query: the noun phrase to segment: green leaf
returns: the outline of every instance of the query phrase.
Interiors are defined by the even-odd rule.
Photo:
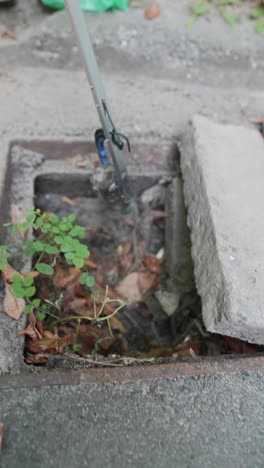
[[[76,253],[78,257],[85,258],[89,257],[90,253],[86,245],[82,244],[78,243],[80,244],[76,247]]]
[[[44,252],[45,250],[45,243],[39,240],[35,240],[37,241],[34,241],[34,247],[37,253],[38,252]]]
[[[221,0],[220,4],[223,5],[233,5],[239,2],[237,1],[239,0]]]
[[[86,272],[82,273],[80,276],[79,282],[80,280],[80,284],[85,285],[89,287],[93,287],[95,283],[95,281],[94,277],[90,275]]]
[[[71,237],[67,236],[64,240],[61,246],[61,252],[65,253],[66,252],[72,252],[76,250],[76,246],[75,244],[76,240],[72,239]]]
[[[44,303],[41,307],[42,312],[43,311],[46,311],[48,308],[49,307],[45,304]]]
[[[26,217],[26,221],[31,224],[35,221],[36,217],[37,216],[33,213],[34,214],[31,214]]]
[[[221,9],[220,12],[225,21],[228,25],[232,27],[236,25],[237,23],[236,18],[228,13],[224,10]]]
[[[48,244],[45,247],[45,252],[49,254],[55,254],[59,253],[59,249],[55,246]]]
[[[55,234],[59,234],[60,232],[59,228],[56,226],[55,226],[51,228],[51,232]]]
[[[20,284],[22,287],[22,277],[18,274],[17,273],[13,275],[13,283]]]
[[[86,285],[91,288],[95,285],[95,280],[93,276],[89,276],[87,280]]]
[[[22,298],[26,297],[25,291],[24,290],[21,286],[14,282],[11,286],[12,291],[17,298]]]
[[[83,238],[85,237],[85,228],[81,226],[77,225],[72,228],[72,229],[69,233],[72,237],[76,237]]]
[[[38,263],[36,266],[36,270],[43,274],[50,275],[54,274],[54,270],[50,265],[43,263]]]
[[[23,250],[25,255],[31,257],[36,253],[35,246],[35,241],[25,241],[24,246],[24,250]]]
[[[41,231],[44,233],[51,232],[52,226],[50,223],[44,223],[42,227],[41,226]]]
[[[32,285],[34,281],[32,277],[28,277],[24,279],[23,282],[23,286],[28,287]]]
[[[12,232],[15,236],[16,235],[19,233],[19,225],[18,224],[14,224],[12,228]]]
[[[24,291],[24,297],[29,297],[29,298],[33,296],[36,292],[36,288],[33,286],[31,287],[25,288]]]
[[[40,299],[34,299],[32,302],[32,303],[34,307],[38,307],[39,306],[41,302]]]
[[[54,240],[57,244],[61,245],[64,241],[64,238],[61,236],[54,236]]]
[[[82,347],[82,345],[80,344],[74,343],[76,344],[72,344],[72,349],[74,352],[78,352]]]
[[[195,17],[202,16],[210,12],[211,8],[210,6],[200,2],[199,2],[191,8],[192,13]]]
[[[24,313],[27,314],[31,313],[31,312],[33,308],[32,304],[28,304],[28,306],[27,304],[24,310]]]
[[[72,259],[72,262],[76,267],[81,268],[84,266],[84,261],[83,259],[76,256]]]
[[[74,222],[76,219],[76,215],[72,214],[70,214],[67,218],[70,223]]]
[[[59,223],[60,221],[58,216],[54,214],[50,216],[49,221],[54,225],[60,224]]]
[[[28,231],[31,226],[31,223],[30,223],[26,221],[21,224],[20,225],[21,230],[24,232]]]
[[[75,256],[75,253],[73,252],[66,252],[64,256],[65,256],[66,259],[71,261]]]
[[[71,229],[72,227],[72,225],[68,223],[63,223],[59,225],[59,229],[64,232],[65,232]]]
[[[254,9],[250,12],[250,18],[255,19],[260,18],[264,13],[264,9],[260,7],[258,7]]]
[[[44,221],[44,217],[42,216],[40,217],[38,217],[33,225],[34,228],[36,229],[40,229],[43,225]]]
[[[264,31],[264,17],[259,21],[258,21],[255,28],[256,32],[261,33],[263,33]]]
[[[46,313],[43,311],[42,311],[38,313],[38,317],[40,321],[43,321],[46,317]]]

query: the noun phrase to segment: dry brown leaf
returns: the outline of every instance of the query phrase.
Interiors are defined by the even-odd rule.
[[[5,297],[3,303],[3,308],[6,313],[12,318],[16,320],[20,319],[24,311],[26,304],[24,299],[22,298],[16,298],[13,293],[10,286],[7,282],[5,282],[5,286],[6,288],[5,293]]]
[[[88,258],[89,259],[85,259],[85,264],[88,268],[95,269],[96,271],[97,267],[97,264],[95,262]]]
[[[43,328],[43,323],[41,322],[37,322],[37,320],[34,314],[30,313],[28,317],[28,324],[26,328],[18,333],[18,337],[19,336],[27,335],[33,340],[41,339],[43,336],[43,330],[39,327]]]
[[[62,268],[58,266],[55,273],[54,280],[54,284],[56,287],[65,288],[74,280],[77,279],[80,274],[80,269],[76,267],[64,268]]]
[[[9,39],[16,40],[16,36],[14,32],[11,30],[7,28],[5,28],[1,35],[2,38],[7,38]]]
[[[156,256],[150,253],[145,253],[143,259],[143,264],[150,272],[154,273],[159,274],[160,270],[160,263]]]
[[[114,316],[109,319],[112,329],[117,330],[119,330],[121,333],[126,334],[127,332],[127,330],[122,323],[118,320],[116,316]]]
[[[144,294],[154,286],[156,279],[156,274],[149,272],[132,272],[125,277],[115,288],[116,293],[124,299],[132,299],[136,301],[142,300]]]
[[[4,431],[4,427],[3,423],[0,422],[0,454],[1,456],[2,449],[2,445],[5,429]]]
[[[35,277],[39,276],[39,272],[37,271],[33,271],[26,273],[22,273],[23,278],[29,278],[29,277],[34,279]]]
[[[120,260],[120,265],[122,269],[122,270],[125,274],[132,266],[135,260],[135,256],[133,254],[129,254],[127,255],[122,257],[121,262]]]
[[[19,272],[13,268],[10,264],[7,263],[6,267],[3,271],[2,269],[2,275],[4,279],[7,283],[13,283],[13,276],[16,274],[20,276],[21,276]]]
[[[159,16],[160,14],[160,6],[157,0],[150,0],[144,12],[144,15],[145,19],[152,20],[153,20]]]
[[[18,334],[18,336],[28,336],[32,339],[35,340],[39,338],[32,324],[29,324],[25,329],[20,331]]]
[[[76,207],[78,204],[77,202],[70,199],[69,197],[65,196],[60,196],[60,200],[64,203],[72,207]]]
[[[71,302],[67,304],[67,311],[73,311],[75,314],[83,316],[85,315],[87,316],[91,316],[93,315],[93,311],[88,309],[90,308],[89,307],[87,303],[87,299],[83,298],[74,298]]]
[[[45,364],[47,363],[48,359],[47,357],[41,354],[36,354],[36,355],[28,353],[26,353],[25,360],[26,363],[28,364],[32,364],[36,365]]]
[[[74,336],[67,336],[59,337],[55,335],[54,336],[53,338],[49,338],[45,337],[33,343],[37,346],[45,353],[52,354],[63,353],[66,346],[73,343],[74,339]]]

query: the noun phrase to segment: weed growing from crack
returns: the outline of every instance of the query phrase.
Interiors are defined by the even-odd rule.
[[[12,233],[21,238],[8,245],[0,245],[0,270],[5,280],[9,283],[14,298],[22,300],[24,305],[22,311],[26,314],[36,313],[39,321],[43,321],[48,315],[54,319],[51,326],[64,322],[77,321],[77,327],[72,346],[73,351],[79,351],[79,346],[77,341],[82,319],[101,326],[102,322],[107,322],[110,336],[96,340],[92,354],[97,354],[102,340],[110,339],[113,335],[110,319],[120,311],[127,303],[118,299],[109,299],[108,294],[108,287],[106,287],[105,296],[101,305],[97,306],[98,295],[95,286],[95,278],[86,271],[82,271],[85,267],[85,261],[90,255],[88,248],[81,240],[85,237],[85,230],[82,226],[75,224],[76,216],[72,214],[61,218],[54,214],[50,214],[35,208],[25,219],[22,223],[5,224],[12,227]],[[37,297],[37,290],[34,278],[42,276],[53,277],[58,259],[63,257],[69,266],[73,266],[80,270],[79,281],[80,285],[90,291],[93,304],[93,317],[84,315],[80,316],[72,315],[64,317],[60,316],[63,295],[59,294],[55,301],[51,301],[50,298],[41,299]],[[19,246],[22,250],[24,255],[35,261],[30,273],[19,272],[10,267],[8,261],[12,254],[13,245]],[[118,303],[117,307],[110,313],[105,314],[105,307],[110,303]],[[32,229],[39,233],[39,238],[29,239],[27,235]],[[8,281],[4,277],[8,274]],[[5,310],[10,316],[9,311]]]
[[[237,24],[237,18],[233,13],[229,11],[231,6],[231,8],[239,5],[241,0],[197,0],[190,6],[191,15],[187,22],[187,26],[192,26],[198,17],[204,16],[210,13],[214,8],[217,9],[220,14],[228,25],[232,27]],[[259,33],[264,33],[264,1],[260,0],[257,5],[250,13],[250,18],[256,21],[255,30]]]

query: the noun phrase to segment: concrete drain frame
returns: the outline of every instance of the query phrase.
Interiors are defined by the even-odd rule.
[[[32,367],[25,364],[23,358],[24,343],[22,338],[17,338],[17,333],[25,326],[26,320],[25,315],[18,322],[12,321],[1,309],[0,322],[0,380],[0,388],[23,385],[27,386],[48,384],[52,385],[89,383],[118,381],[123,382],[137,380],[167,378],[175,378],[179,375],[194,376],[213,374],[225,372],[254,371],[258,370],[264,365],[264,356],[260,354],[256,355],[220,355],[216,357],[199,357],[195,360],[188,358],[177,359],[173,362],[140,366],[103,367],[85,369],[85,364],[65,366],[61,365],[34,369],[34,375],[30,375]],[[12,201],[21,205],[26,209],[32,208],[34,204],[34,184],[37,177],[41,181],[52,181],[52,176],[56,175],[54,190],[58,193],[65,193],[65,187],[70,181],[75,180],[77,186],[72,186],[70,196],[86,193],[86,197],[91,189],[90,180],[93,169],[93,161],[96,156],[94,145],[88,142],[40,141],[36,140],[28,141],[18,140],[11,143],[0,212],[1,237],[7,234],[2,230],[2,225],[10,219],[10,205]],[[179,154],[177,148],[161,147],[143,145],[138,148],[134,149],[128,165],[129,173],[132,181],[141,177],[145,178],[145,186],[150,186],[160,177],[172,178],[179,175]],[[23,160],[25,177],[19,182],[18,174],[12,174],[11,154],[14,163],[20,163],[21,149],[32,153],[32,159]],[[72,158],[77,154],[84,156],[88,161],[88,168],[77,168],[65,163],[64,158]],[[0,284],[0,300],[3,300],[3,284]],[[34,153],[38,153],[37,157],[33,157]],[[15,179],[17,187],[13,186]],[[169,162],[165,167],[165,160]],[[22,374],[19,376],[11,374]]]

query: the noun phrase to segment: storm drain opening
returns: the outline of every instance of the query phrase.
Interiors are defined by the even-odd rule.
[[[22,211],[34,207],[40,214],[47,213],[46,221],[54,235],[65,237],[70,230],[64,227],[70,222],[77,233],[81,230],[83,234],[79,241],[89,253],[80,264],[65,260],[65,255],[72,250],[63,249],[57,253],[43,252],[40,262],[50,264],[53,270],[53,275],[38,275],[34,280],[37,290],[36,295],[45,306],[45,310],[36,307],[28,316],[28,322],[21,334],[25,337],[24,357],[26,363],[40,365],[54,361],[54,355],[79,362],[85,362],[85,366],[129,365],[140,363],[169,362],[184,358],[199,359],[199,356],[217,356],[221,355],[263,352],[263,347],[249,344],[233,338],[209,333],[205,330],[202,317],[202,304],[195,285],[191,252],[191,244],[183,193],[183,183],[178,163],[178,149],[173,168],[163,170],[152,162],[155,156],[148,151],[143,156],[148,163],[139,168],[137,164],[129,169],[133,199],[132,214],[122,216],[119,206],[101,196],[94,183],[95,155],[91,152],[88,157],[74,151],[68,157],[63,150],[60,156],[47,157],[47,150],[40,153],[41,145],[37,148],[16,146],[13,150],[10,206]],[[32,234],[37,242],[46,242],[40,229],[35,228]],[[28,270],[36,269],[37,256],[33,256],[32,265],[27,265]],[[80,280],[83,272],[90,278],[88,282]],[[16,259],[14,266],[19,264]]]
[[[35,207],[44,212],[49,212],[65,220],[73,214],[76,218],[76,223],[85,228],[85,236],[82,242],[89,247],[90,255],[84,267],[94,279],[94,288],[85,288],[79,284],[79,269],[59,261],[55,268],[55,278],[51,280],[47,293],[48,279],[45,279],[45,285],[39,285],[49,296],[53,297],[52,280],[57,287],[57,294],[63,294],[61,314],[67,316],[74,314],[82,317],[87,314],[92,317],[94,313],[91,295],[96,290],[102,299],[106,291],[109,298],[122,300],[126,305],[109,319],[111,331],[107,322],[99,323],[82,320],[79,326],[77,320],[59,323],[55,331],[61,336],[75,335],[78,326],[78,337],[74,340],[80,355],[94,354],[113,355],[120,355],[142,359],[157,357],[175,357],[188,347],[187,341],[196,342],[204,333],[201,317],[201,305],[194,286],[192,269],[188,270],[188,261],[191,268],[190,253],[183,238],[178,240],[185,249],[185,282],[181,277],[177,289],[174,283],[178,278],[169,276],[168,272],[176,261],[171,245],[173,234],[166,231],[172,231],[167,211],[171,206],[173,178],[158,176],[132,176],[131,181],[134,198],[132,214],[128,216],[121,215],[119,207],[111,204],[90,190],[90,196],[74,193],[68,188],[74,186],[72,176],[65,180],[58,194],[59,176],[53,175],[46,175],[37,177],[35,184]],[[102,314],[111,315],[117,303],[108,303]],[[47,316],[47,327],[53,319]],[[98,300],[97,308],[102,302]]]

